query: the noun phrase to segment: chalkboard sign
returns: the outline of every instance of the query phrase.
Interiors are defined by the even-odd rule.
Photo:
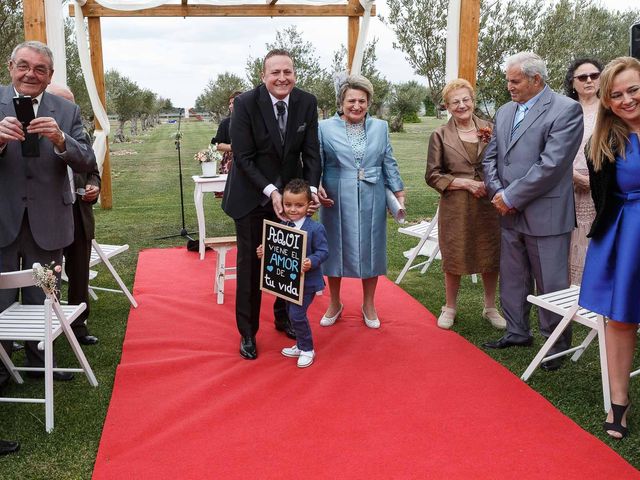
[[[305,255],[307,236],[306,232],[275,222],[264,220],[262,242],[264,254],[262,258],[260,285],[260,289],[302,306],[304,283],[304,274],[301,268]]]

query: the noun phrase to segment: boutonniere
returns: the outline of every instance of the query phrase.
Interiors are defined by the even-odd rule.
[[[477,136],[481,142],[488,144],[491,138],[492,132],[492,127],[488,126],[487,127],[483,127],[478,129],[477,134]]]

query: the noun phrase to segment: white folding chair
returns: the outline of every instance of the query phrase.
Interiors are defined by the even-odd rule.
[[[119,289],[113,289],[89,285],[90,293],[94,299],[97,299],[94,290],[113,292],[116,293],[122,293],[126,296],[133,307],[137,309],[137,302],[113,266],[110,260],[113,257],[129,249],[129,244],[119,245],[99,244],[94,238],[92,241],[92,249],[90,263],[90,268],[102,263],[105,265],[119,286]],[[93,277],[96,277],[94,272]]]
[[[53,393],[53,372],[84,372],[91,386],[98,387],[98,382],[72,330],[70,325],[86,307],[86,304],[61,306],[55,294],[44,289],[46,297],[43,305],[22,305],[16,302],[0,313],[0,340],[38,341],[38,349],[44,350],[44,367],[16,367],[3,348],[0,348],[0,359],[14,380],[20,384],[24,383],[19,371],[31,371],[44,372],[45,394],[43,398],[0,397],[0,402],[37,403],[45,403],[45,427],[47,432],[51,432],[54,426]],[[53,341],[63,332],[82,368],[63,368],[53,367]],[[35,286],[33,269],[21,271],[0,273],[0,289],[11,289]],[[34,264],[33,268],[40,268],[40,264]]]
[[[398,285],[409,270],[422,267],[420,273],[424,275],[435,259],[441,259],[438,234],[438,217],[439,207],[433,218],[429,221],[423,221],[417,224],[406,227],[400,227],[397,232],[412,236],[420,239],[417,245],[405,253],[408,259],[399,275],[395,281]],[[425,261],[412,265],[418,255],[426,255],[427,259]],[[472,278],[473,283],[477,283],[477,275],[473,273]]]
[[[577,361],[597,335],[598,340],[600,360],[601,380],[602,385],[604,410],[608,412],[611,406],[605,337],[605,320],[603,316],[583,308],[578,305],[580,286],[572,285],[567,289],[540,295],[528,295],[527,300],[532,304],[560,315],[562,319],[521,376],[522,380],[527,381],[541,363],[573,353],[571,360]],[[572,321],[586,326],[591,329],[580,345],[552,355],[546,356],[558,339]],[[640,374],[640,369],[631,373],[631,377]]]

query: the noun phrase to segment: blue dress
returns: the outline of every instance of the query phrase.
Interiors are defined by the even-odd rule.
[[[602,234],[591,239],[587,252],[579,302],[581,306],[614,320],[629,323],[640,323],[640,143],[637,135],[632,134],[626,149],[626,160],[616,156],[616,181],[619,191],[613,192],[615,214],[609,218]]]
[[[320,218],[326,230],[329,247],[329,258],[322,266],[324,275],[335,277],[369,278],[385,274],[387,267],[386,238],[386,205],[385,186],[396,192],[404,189],[389,140],[387,122],[367,116],[363,130],[347,130],[347,123],[337,116],[319,122],[319,136],[323,168],[322,183],[328,195],[335,203],[332,208],[321,207]]]

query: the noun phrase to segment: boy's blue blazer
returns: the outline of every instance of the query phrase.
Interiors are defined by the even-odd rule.
[[[304,284],[304,295],[323,290],[325,285],[322,272],[320,265],[327,259],[329,255],[327,238],[325,229],[323,225],[307,217],[301,227],[302,230],[307,232],[306,256],[311,260],[311,269],[305,273]]]

